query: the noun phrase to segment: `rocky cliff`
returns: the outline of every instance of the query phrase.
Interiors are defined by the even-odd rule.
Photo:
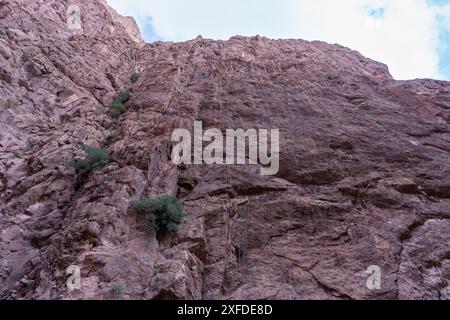
[[[143,43],[132,19],[120,16],[103,1],[76,0],[81,9],[82,29],[68,30],[67,9],[72,1],[34,1],[0,0],[0,298],[10,299],[286,299],[445,299],[450,277],[450,83],[432,80],[394,81],[386,67],[342,46],[316,42],[235,37],[227,41],[213,41],[200,38],[183,43]],[[280,129],[280,170],[276,176],[261,176],[257,165],[207,165],[175,166],[171,159],[171,133],[177,128],[191,129],[194,120],[203,121],[203,127]],[[155,238],[147,228],[146,218],[131,208],[132,202],[143,196],[151,197],[164,194],[176,195],[182,200],[184,217],[178,235]],[[69,160],[81,155],[80,143],[107,149],[112,162],[91,174],[80,188],[75,188],[75,173],[64,166]],[[132,96],[119,118],[110,117],[109,107],[116,93],[127,89]],[[75,264],[81,269],[81,289],[68,291],[66,268]],[[367,287],[368,266],[378,266],[381,273],[380,289]],[[193,184],[179,183],[179,176],[192,177]],[[143,75],[135,82],[130,81],[130,75],[137,70]]]

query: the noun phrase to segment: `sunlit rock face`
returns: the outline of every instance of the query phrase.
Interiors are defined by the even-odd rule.
[[[450,83],[432,80],[394,81],[386,67],[342,46],[316,42],[235,37],[227,41],[213,41],[200,38],[183,43],[143,43],[133,19],[121,17],[102,1],[80,0],[81,25],[75,29],[68,21],[70,1],[2,1],[0,5],[0,297],[4,299],[350,299],[444,299],[450,278],[450,179]],[[259,165],[175,165],[172,160],[172,131],[181,128],[192,130],[194,121],[202,121],[204,129],[280,129],[280,165],[277,175],[261,176]],[[182,201],[184,218],[176,235],[155,236],[148,230],[146,217],[132,209],[133,200],[165,194],[176,195]],[[111,163],[91,173],[81,187],[75,189],[76,175],[65,163],[82,155],[80,143],[107,149]],[[131,94],[124,113],[112,118],[109,107],[117,92],[127,90]],[[81,288],[68,290],[68,266],[80,267]],[[142,76],[132,83],[130,75],[138,70]]]

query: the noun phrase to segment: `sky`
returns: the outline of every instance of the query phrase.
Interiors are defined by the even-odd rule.
[[[360,52],[367,57],[387,64],[392,75],[399,80],[422,78],[430,78],[450,81],[450,0],[266,0],[107,0],[110,5],[120,13],[135,18],[146,42],[161,41],[187,41],[200,35],[205,38],[226,40],[235,35],[251,36],[258,35],[276,39],[287,39],[298,38],[308,40],[319,40],[343,45]]]

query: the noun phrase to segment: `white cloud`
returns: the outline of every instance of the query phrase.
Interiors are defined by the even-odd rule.
[[[315,0],[314,3],[298,2],[296,8],[298,19],[297,28],[307,40],[318,39],[330,42],[336,42],[356,50],[369,57],[387,64],[394,77],[400,79],[408,79],[418,77],[424,77],[439,78],[438,65],[439,61],[437,52],[438,40],[438,31],[434,11],[424,0],[353,0],[337,1]],[[374,18],[367,15],[368,8],[384,8],[384,17]]]
[[[333,43],[339,43],[359,51],[365,55],[388,65],[393,76],[398,79],[425,78],[443,78],[439,73],[438,41],[439,33],[437,15],[445,13],[442,8],[438,11],[424,0],[295,0],[225,0],[109,0],[107,1],[121,13],[132,15],[140,19],[146,16],[152,16],[155,30],[164,40],[181,41],[194,38],[198,35],[215,39],[226,39],[234,35],[253,35],[258,34],[273,38],[301,38],[309,40],[321,40]],[[371,8],[375,15],[369,15]],[[445,9],[450,12],[450,5]]]

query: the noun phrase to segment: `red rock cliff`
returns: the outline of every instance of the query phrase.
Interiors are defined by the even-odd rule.
[[[431,80],[395,81],[384,66],[342,46],[298,40],[235,37],[227,41],[213,41],[200,38],[183,43],[143,43],[133,21],[118,15],[102,1],[78,0],[82,11],[82,30],[67,30],[66,11],[70,1],[26,1],[0,0],[0,297],[6,299],[44,299],[49,298],[112,299],[111,284],[120,284],[120,297],[142,299],[440,299],[450,280],[450,83]],[[259,166],[176,166],[172,163],[170,135],[175,128],[191,128],[194,120],[202,120],[205,128],[280,128],[280,172],[271,178],[259,175]],[[176,195],[183,201],[184,218],[178,235],[157,240],[147,231],[145,218],[132,210],[130,204],[141,196]],[[90,174],[85,184],[76,191],[74,174],[64,164],[80,154],[80,143],[108,149],[112,163]],[[116,120],[108,114],[109,105],[118,91],[128,89],[132,95],[125,112]],[[66,268],[71,265],[81,266],[82,289],[68,292]],[[366,286],[368,266],[379,265],[381,272],[381,289],[371,290]],[[177,185],[178,176],[196,177],[199,182],[186,189]],[[132,71],[142,70],[142,77],[133,84],[128,80]]]

